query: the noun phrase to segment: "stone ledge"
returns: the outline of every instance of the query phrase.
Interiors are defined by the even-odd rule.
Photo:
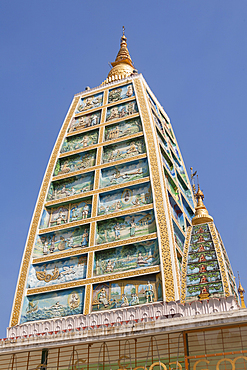
[[[109,335],[111,338],[115,336],[127,334],[130,329],[136,333],[140,331],[153,329],[158,330],[186,330],[181,328],[181,325],[188,330],[195,328],[195,325],[205,327],[205,323],[214,325],[216,318],[226,321],[233,316],[241,316],[240,313],[246,315],[247,310],[240,310],[238,305],[234,297],[217,299],[212,299],[183,304],[179,302],[159,302],[109,311],[97,312],[86,315],[77,315],[46,320],[30,322],[15,326],[7,329],[7,339],[0,339],[0,348],[6,347],[7,343],[21,343],[25,345],[29,343],[41,343],[43,336],[47,341],[47,336],[53,341],[74,337],[86,337],[95,340],[96,337],[101,336],[105,338]]]

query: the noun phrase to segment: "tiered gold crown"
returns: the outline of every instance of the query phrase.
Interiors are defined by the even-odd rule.
[[[213,217],[209,215],[209,214],[203,202],[204,196],[204,195],[199,186],[198,184],[198,190],[196,194],[195,194],[197,201],[197,205],[195,208],[195,215],[193,219],[192,220],[192,224],[193,226],[196,225],[214,221],[213,220]]]
[[[113,67],[110,71],[108,75],[106,80],[102,83],[105,84],[116,80],[120,80],[124,78],[129,77],[132,73],[133,75],[134,67],[127,46],[127,39],[124,32],[124,26],[123,28],[123,34],[121,38],[120,49],[114,62],[111,63],[112,67]]]

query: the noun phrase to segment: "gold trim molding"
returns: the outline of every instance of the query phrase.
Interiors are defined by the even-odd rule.
[[[172,273],[173,269],[171,255],[166,217],[164,210],[164,201],[162,195],[162,188],[158,168],[158,164],[159,158],[157,157],[155,143],[150,120],[142,86],[140,79],[135,79],[134,84],[139,105],[140,114],[142,118],[143,127],[147,137],[146,143],[148,156],[150,163],[151,179],[153,187],[155,205],[159,230],[160,232],[160,237],[162,256],[161,254],[162,264],[162,272],[164,277],[165,293],[165,298],[167,302],[171,301],[175,301],[175,291],[173,275]]]

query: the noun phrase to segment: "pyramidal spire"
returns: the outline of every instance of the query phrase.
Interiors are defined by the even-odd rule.
[[[116,57],[115,61],[111,63],[112,68],[109,73],[106,80],[103,83],[103,84],[111,82],[116,80],[120,80],[124,78],[128,77],[133,74],[134,70],[134,66],[127,47],[127,39],[125,35],[125,29],[123,26],[123,34],[121,38],[120,47],[120,49]]]
[[[192,225],[196,225],[205,223],[214,221],[213,220],[213,217],[209,215],[209,214],[203,202],[204,198],[204,195],[198,183],[198,190],[195,196],[197,200],[197,204],[195,208],[195,215],[193,219],[192,220]]]
[[[214,223],[213,218],[209,214],[203,202],[204,195],[198,183],[198,189],[195,195],[197,202],[195,209],[195,215],[192,219],[192,227],[187,229],[182,265],[181,298],[181,303],[190,302],[196,299],[201,300],[212,298],[217,298],[233,296],[239,301],[237,289],[233,273],[227,253],[219,233]],[[241,294],[239,290],[240,297],[244,295],[241,288]]]
[[[125,63],[129,65],[133,68],[134,68],[133,63],[132,65],[132,60],[129,53],[127,46],[127,39],[125,35],[125,29],[123,25],[123,34],[121,38],[120,49],[114,62],[111,63],[112,67],[114,67],[119,64],[121,63]]]

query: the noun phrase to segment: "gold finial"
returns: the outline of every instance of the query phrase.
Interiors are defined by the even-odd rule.
[[[198,183],[198,190],[195,196],[197,200],[197,205],[195,208],[195,215],[193,219],[192,220],[192,224],[193,226],[196,225],[214,221],[213,220],[213,217],[210,216],[204,204],[203,205],[204,195]]]
[[[130,76],[133,72],[134,67],[127,47],[127,39],[125,35],[125,28],[123,25],[123,36],[122,34],[120,45],[120,49],[114,62],[111,63],[112,67],[113,67],[110,71],[108,75],[107,80],[108,82],[116,80]]]
[[[245,291],[241,284],[240,280],[239,271],[238,274],[239,284],[238,291],[240,296],[241,304],[241,308],[246,308],[244,300],[244,295]]]

